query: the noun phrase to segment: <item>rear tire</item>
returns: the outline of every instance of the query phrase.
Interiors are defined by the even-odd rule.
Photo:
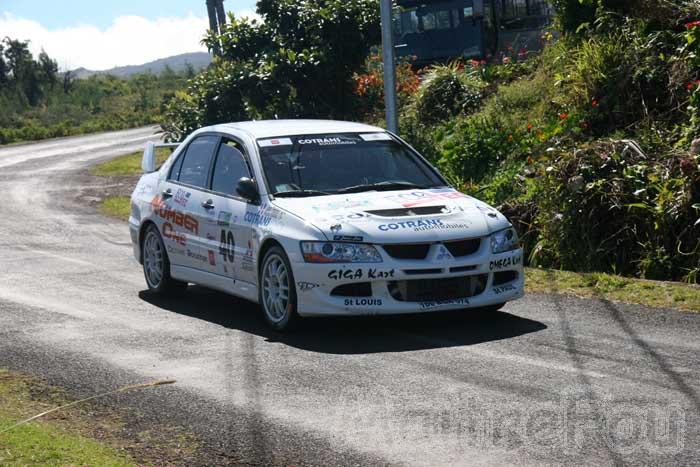
[[[265,254],[259,272],[259,301],[265,320],[270,327],[279,332],[289,331],[297,325],[300,318],[297,312],[297,301],[295,283],[292,269],[286,254],[280,246],[273,246]]]
[[[187,288],[188,284],[184,282],[173,279],[170,274],[170,262],[164,244],[156,226],[151,224],[146,230],[143,242],[143,266],[144,274],[149,291],[155,294],[163,296],[181,293]]]

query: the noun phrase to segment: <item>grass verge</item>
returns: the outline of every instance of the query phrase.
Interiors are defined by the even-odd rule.
[[[526,292],[535,292],[565,294],[588,298],[597,298],[656,307],[673,308],[696,312],[700,312],[700,286],[673,282],[654,281],[630,278],[601,273],[581,273],[544,269],[526,268]]]
[[[90,171],[93,175],[104,176],[123,176],[136,175],[141,172],[141,165],[143,153],[139,151],[128,155],[118,157],[92,167]],[[156,153],[157,165],[162,164],[169,156],[173,152],[168,148],[157,148]]]
[[[109,439],[109,434],[118,428],[115,420],[108,417],[89,416],[78,409],[71,409],[40,420],[14,428],[7,432],[0,434],[0,465],[14,466],[33,465],[87,465],[126,466],[137,465],[130,456]],[[59,390],[42,384],[28,377],[0,369],[0,431],[24,419],[65,402],[65,398]],[[93,429],[105,436],[99,442],[85,435]]]
[[[101,201],[100,205],[100,209],[105,215],[126,221],[128,220],[130,213],[130,198],[126,196],[112,196]]]

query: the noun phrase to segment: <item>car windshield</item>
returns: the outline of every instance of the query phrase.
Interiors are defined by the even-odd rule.
[[[446,185],[445,181],[411,150],[387,133],[376,133],[354,134],[335,134],[309,135],[262,139],[258,140],[262,164],[270,191],[276,196],[314,196],[353,192],[442,187]]]

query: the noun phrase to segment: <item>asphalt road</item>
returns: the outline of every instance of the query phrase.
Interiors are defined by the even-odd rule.
[[[155,421],[173,421],[190,427],[216,452],[220,463],[350,465],[386,464],[435,465],[642,465],[700,465],[699,413],[700,409],[700,315],[556,296],[532,295],[506,306],[503,312],[482,316],[463,314],[347,320],[312,320],[293,336],[274,335],[263,326],[258,310],[250,303],[193,286],[182,299],[163,301],[148,295],[139,265],[132,259],[127,224],[101,217],[81,203],[82,188],[76,175],[97,161],[139,148],[154,130],[149,128],[0,148],[0,366],[29,372],[83,395],[129,383],[172,377],[177,385],[122,397],[119,402],[130,404]]]

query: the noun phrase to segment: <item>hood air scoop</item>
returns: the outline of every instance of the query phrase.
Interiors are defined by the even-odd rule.
[[[441,206],[429,206],[406,208],[387,209],[379,210],[367,210],[366,213],[381,217],[404,217],[421,215],[440,214],[448,213],[450,210],[443,205]]]

